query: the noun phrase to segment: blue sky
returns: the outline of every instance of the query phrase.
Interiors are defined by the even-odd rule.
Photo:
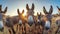
[[[60,8],[60,0],[0,0],[0,5],[2,5],[2,10],[4,10],[7,5],[8,9],[8,10],[6,14],[9,15],[14,16],[12,15],[17,15],[17,9],[19,8],[21,12],[24,8],[25,12],[26,15],[26,4],[28,4],[31,9],[32,2],[33,4],[34,2],[35,8],[34,10],[36,15],[37,12],[42,12],[43,14],[43,8],[42,10],[43,6],[45,6],[47,11],[49,11],[50,7],[51,4],[53,7],[53,14],[59,13],[58,12],[58,10],[56,6],[59,6]]]

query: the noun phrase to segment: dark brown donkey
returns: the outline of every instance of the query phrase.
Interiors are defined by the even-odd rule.
[[[37,12],[37,16],[38,18],[36,23],[35,21],[35,29],[37,30],[37,34],[43,34],[43,28],[41,20],[42,16],[43,16],[41,12],[40,13],[39,15]]]
[[[2,9],[2,5],[0,5],[0,31],[3,31],[4,29],[4,25],[5,21],[4,23],[5,17],[5,15],[7,11],[7,6],[3,12]]]
[[[44,15],[45,14],[42,18],[42,24],[44,28],[46,31],[46,32],[49,31],[49,30],[51,27],[50,28],[51,24],[51,21],[52,17],[53,7],[51,5],[50,8],[49,12],[46,11],[45,6],[43,8]],[[46,34],[47,34],[48,33],[46,33]]]
[[[40,14],[37,13],[38,20],[37,20],[40,26],[41,24],[42,26],[41,21],[41,17],[43,16],[40,11]]]

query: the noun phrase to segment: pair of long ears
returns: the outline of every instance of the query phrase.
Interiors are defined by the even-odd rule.
[[[2,5],[0,5],[0,13],[6,13],[7,11],[7,6],[4,10],[3,12],[2,10]]]
[[[26,9],[29,10],[30,9],[27,3],[26,5]],[[34,4],[32,2],[32,6],[31,9],[34,10]]]
[[[44,5],[43,7],[43,12],[46,14],[52,14],[53,10],[53,8],[51,4],[50,9],[48,13],[47,10],[46,10]]]
[[[23,9],[21,14],[18,8],[17,11],[17,12],[19,15],[24,13],[24,11]]]

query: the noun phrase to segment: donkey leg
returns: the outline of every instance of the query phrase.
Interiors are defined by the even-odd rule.
[[[11,27],[13,34],[17,34],[16,33],[13,27]]]
[[[9,34],[12,34],[11,30],[9,29],[8,28]]]

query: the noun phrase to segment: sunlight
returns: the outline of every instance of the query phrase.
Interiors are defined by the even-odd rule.
[[[24,16],[26,16],[25,12],[23,15]]]
[[[36,13],[35,11],[34,16],[37,16],[37,12]]]

